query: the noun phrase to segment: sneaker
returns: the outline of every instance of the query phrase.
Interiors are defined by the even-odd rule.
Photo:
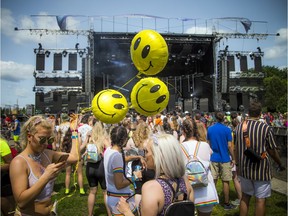
[[[233,205],[230,203],[228,204],[224,204],[224,210],[231,210],[236,208],[238,206]]]
[[[79,191],[81,196],[85,195],[85,192],[83,188],[81,188],[80,191]]]
[[[239,206],[240,205],[240,201],[241,200],[237,199],[233,201],[231,201],[231,204],[235,206]]]
[[[70,191],[69,189],[65,189],[65,195],[67,195],[71,192]]]

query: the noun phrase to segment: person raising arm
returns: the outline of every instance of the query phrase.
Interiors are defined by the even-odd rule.
[[[71,128],[74,132],[72,134],[72,147],[71,152],[66,161],[58,162],[59,158],[65,153],[55,151],[47,149],[47,145],[54,142],[53,128],[50,122],[45,119],[42,116],[38,115],[32,117],[23,125],[20,137],[20,141],[24,150],[12,160],[10,167],[10,176],[12,188],[17,207],[15,215],[31,215],[35,216],[42,215],[50,215],[53,205],[51,199],[51,195],[53,191],[54,183],[57,176],[64,167],[66,163],[77,163],[79,155],[76,148],[77,146],[77,132],[75,132],[76,128],[77,116],[75,115],[71,120]]]

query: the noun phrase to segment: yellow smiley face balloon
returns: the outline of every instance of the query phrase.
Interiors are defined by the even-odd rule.
[[[148,78],[144,78],[135,84],[132,90],[131,95],[131,100],[132,106],[137,112],[146,116],[149,116],[154,115],[162,111],[168,105],[169,99],[169,92],[167,87],[160,79],[156,78],[150,78],[152,77]]]
[[[131,42],[130,51],[132,60],[138,71],[146,75],[155,75],[163,70],[167,63],[168,59],[168,47],[166,42],[162,36],[158,32],[151,30],[143,30],[136,34]]]
[[[112,124],[120,122],[125,116],[128,110],[128,104],[126,98],[119,92],[115,90],[111,89],[105,89],[107,90],[103,90],[96,95],[95,96],[92,101],[91,108],[92,106],[92,111],[95,117],[101,121],[108,124]]]

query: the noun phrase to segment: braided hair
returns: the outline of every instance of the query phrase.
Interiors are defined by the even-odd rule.
[[[70,153],[72,146],[72,140],[71,135],[72,137],[72,132],[70,128],[71,127],[69,127],[63,139],[62,146],[62,152]]]
[[[185,141],[186,140],[192,137],[195,137],[198,142],[199,140],[199,133],[198,131],[196,122],[192,119],[186,119],[183,121],[182,128],[182,129],[186,135],[185,137]]]
[[[128,139],[128,134],[126,128],[122,126],[115,126],[111,131],[110,136],[111,140],[111,144],[112,146],[116,145],[120,147],[121,148],[121,152],[123,161],[123,172],[124,176],[129,182],[133,184],[131,180],[126,176],[126,169],[125,160],[125,156],[123,148],[125,146]]]

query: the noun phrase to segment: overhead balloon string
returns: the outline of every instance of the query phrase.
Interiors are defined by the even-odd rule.
[[[141,76],[139,76],[143,73],[139,72],[138,73],[138,74],[133,77],[129,80],[123,85],[117,89],[118,92],[121,88],[122,89],[136,78],[136,77],[141,78]]]
[[[167,83],[165,84],[169,85],[174,89],[176,90],[174,91],[177,91],[182,98],[182,93],[178,90],[177,90],[178,89],[174,87],[176,86],[174,86],[168,82],[163,81],[165,82],[163,83]]]

